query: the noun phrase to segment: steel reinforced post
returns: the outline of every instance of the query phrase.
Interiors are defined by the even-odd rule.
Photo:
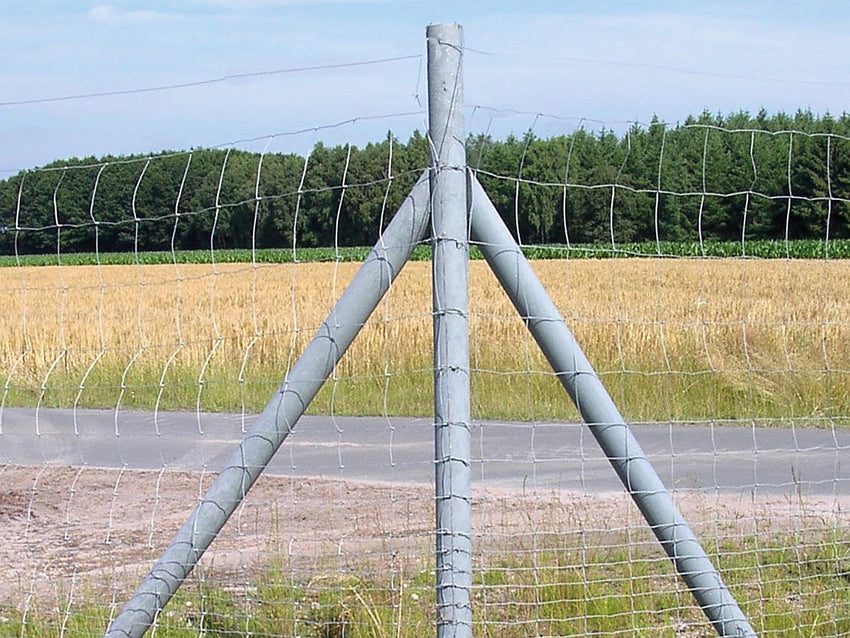
[[[427,27],[429,135],[431,150],[430,182],[433,235],[432,258],[434,335],[436,568],[437,638],[466,638],[472,636],[471,583],[471,495],[468,305],[467,277],[468,263],[468,208],[465,145],[462,112],[462,30],[458,24],[438,24]]]
[[[718,634],[725,637],[756,637],[754,631],[676,506],[561,316],[476,178],[471,175],[471,235],[521,316],[631,496]]]
[[[292,368],[277,394],[272,398],[202,499],[149,574],[105,632],[108,637],[141,637],[199,560],[281,445],[381,299],[409,257],[413,248],[428,235],[429,184],[424,174],[411,192],[312,340]]]

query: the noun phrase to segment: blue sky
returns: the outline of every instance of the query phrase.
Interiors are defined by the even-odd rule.
[[[672,124],[705,109],[715,112],[810,109],[820,114],[850,112],[850,11],[844,2],[811,0],[807,2],[575,1],[271,0],[104,1],[14,0],[0,4],[0,177],[60,158],[153,152],[231,144],[255,150],[307,153],[316,142],[361,144],[382,138],[389,129],[400,139],[425,126],[425,27],[434,22],[458,22],[464,27],[466,128],[468,132],[521,133],[531,127],[541,136],[604,124],[615,129],[630,121],[647,122],[655,115]],[[129,93],[70,99],[55,98],[121,92]],[[351,63],[393,59],[382,63],[346,66]],[[137,90],[189,84],[164,90]]]

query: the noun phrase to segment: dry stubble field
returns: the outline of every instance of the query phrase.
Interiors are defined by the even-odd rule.
[[[330,264],[28,268],[8,270],[0,298],[0,330],[5,336],[0,365],[4,377],[3,404],[237,410],[259,410],[356,269],[356,264]],[[758,418],[819,422],[848,415],[850,304],[846,291],[850,262],[636,259],[604,261],[550,261],[534,263],[537,272],[614,396],[631,419]],[[168,471],[150,472],[8,465],[1,468],[0,557],[6,583],[0,608],[54,610],[57,620],[72,599],[122,600],[168,541],[212,477]],[[260,564],[284,560],[289,573],[308,580],[346,573],[415,573],[430,555],[433,498],[428,489],[398,485],[371,485],[339,480],[304,480],[263,478],[218,540],[194,583],[218,582],[228,591],[245,587]],[[347,355],[314,411],[415,414],[430,410],[430,265],[411,262]],[[508,494],[491,491],[476,494],[476,544],[485,560],[501,561],[506,549],[533,557],[551,552],[548,543],[604,549],[613,537],[647,547],[631,550],[625,560],[664,561],[622,496],[590,497],[578,494]],[[484,262],[471,263],[471,315],[474,409],[479,417],[570,418],[573,414]],[[815,502],[695,496],[682,506],[699,533],[714,539],[716,548],[751,534],[839,526],[844,498]]]
[[[0,333],[5,337],[0,359],[5,405],[41,405],[227,411],[259,411],[356,270],[357,263],[306,263],[253,266],[249,264],[9,268],[0,295]],[[850,336],[850,263],[842,261],[625,259],[535,262],[537,272],[626,417],[633,420],[828,418],[846,415],[850,406],[850,351],[845,346]],[[340,365],[314,411],[356,414],[427,415],[431,409],[430,352],[431,332],[429,263],[410,263]],[[567,419],[574,414],[484,262],[470,263],[473,401],[477,417]]]

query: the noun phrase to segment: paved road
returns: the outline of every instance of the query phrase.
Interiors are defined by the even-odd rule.
[[[632,430],[668,488],[717,490],[738,493],[793,493],[850,495],[850,431],[799,428],[648,424],[636,424]],[[164,413],[93,411],[6,409],[0,415],[0,463],[32,464],[49,463],[142,469],[221,470],[252,420],[235,415]],[[430,419],[344,417],[303,417],[267,469],[277,475],[342,477],[347,479],[424,483],[433,481],[433,446]],[[618,480],[586,428],[578,424],[543,424],[480,422],[473,425],[473,460],[475,481],[495,486],[577,490],[598,492],[622,490]]]

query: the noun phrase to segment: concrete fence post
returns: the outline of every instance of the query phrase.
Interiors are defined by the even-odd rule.
[[[431,150],[430,182],[433,235],[432,246],[435,421],[436,598],[438,638],[466,638],[472,635],[471,588],[472,584],[471,547],[470,387],[467,271],[468,267],[468,217],[465,142],[462,113],[463,101],[462,78],[462,30],[458,24],[437,24],[427,28],[429,139]]]

